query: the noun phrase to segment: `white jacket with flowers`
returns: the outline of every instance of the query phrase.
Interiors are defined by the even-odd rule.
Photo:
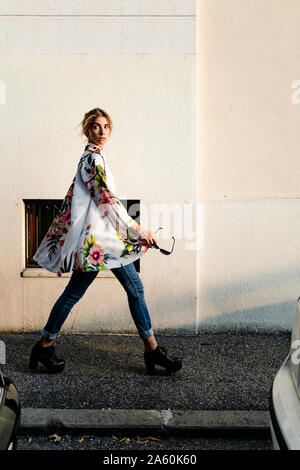
[[[86,271],[96,271],[116,268],[130,263],[140,258],[148,249],[139,234],[134,228],[135,223],[115,194],[114,180],[103,151],[97,146],[89,141],[79,162],[76,174],[58,213],[41,243],[33,258],[39,265],[50,271],[59,274],[75,270]]]

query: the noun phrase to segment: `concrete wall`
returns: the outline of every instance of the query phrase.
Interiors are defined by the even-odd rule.
[[[0,330],[29,331],[43,326],[54,302],[68,281],[67,275],[59,279],[44,271],[24,270],[24,209],[22,200],[28,198],[63,198],[72,179],[83,147],[78,125],[86,111],[95,106],[101,106],[112,114],[115,126],[112,138],[105,149],[113,169],[119,197],[140,198],[143,208],[141,224],[155,230],[159,223],[148,216],[154,204],[178,205],[180,211],[192,201],[199,211],[200,249],[190,248],[178,212],[174,221],[164,222],[164,228],[176,235],[176,249],[172,256],[166,257],[151,251],[142,259],[140,272],[155,331],[188,333],[207,330],[291,330],[300,283],[299,256],[299,183],[300,169],[298,132],[300,115],[299,98],[299,31],[300,5],[298,0],[192,0],[54,1],[0,2],[0,148],[3,167],[0,177],[0,199],[2,219],[1,245],[6,255],[0,261]],[[90,331],[135,332],[128,308],[126,295],[116,279],[100,273],[82,302],[75,306],[62,331],[72,332]]]
[[[196,197],[195,93],[195,2],[191,0],[81,1],[45,1],[36,2],[0,1],[0,149],[2,164],[0,191],[2,226],[0,241],[3,252],[0,263],[0,331],[26,331],[39,330],[44,326],[52,306],[69,280],[67,273],[60,279],[43,270],[25,269],[24,198],[63,198],[74,176],[84,143],[78,126],[85,112],[98,105],[110,113],[114,122],[113,134],[105,149],[114,174],[119,197],[140,198],[143,209],[141,224],[155,230],[147,216],[151,203],[183,204],[184,200]],[[196,331],[196,251],[186,250],[184,240],[179,238],[176,242],[176,252],[170,257],[165,257],[155,250],[149,251],[141,261],[141,277],[144,284],[146,298],[155,331]],[[136,332],[129,310],[126,293],[111,273],[100,273],[82,301],[75,306],[63,329],[68,332]]]
[[[299,227],[300,197],[300,148],[299,133],[300,123],[299,86],[295,82],[299,77],[300,33],[299,29],[300,3],[296,0],[199,0],[197,14],[197,81],[198,93],[197,120],[198,178],[197,193],[204,206],[204,243],[198,258],[198,312],[199,328],[228,329],[290,329],[296,308],[295,304],[300,292],[300,232]]]

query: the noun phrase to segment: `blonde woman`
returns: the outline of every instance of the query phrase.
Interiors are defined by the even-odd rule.
[[[49,374],[60,372],[65,368],[65,360],[57,358],[53,343],[72,308],[81,298],[100,270],[110,269],[127,292],[129,308],[140,337],[144,343],[144,358],[147,372],[151,374],[155,373],[155,364],[165,368],[167,372],[176,372],[182,368],[182,358],[171,358],[164,347],[160,347],[155,339],[151,322],[144,296],[144,288],[133,262],[141,257],[151,247],[157,247],[155,235],[134,222],[116,195],[114,180],[108,161],[103,149],[111,134],[113,125],[110,115],[100,108],[95,108],[85,114],[82,123],[82,134],[89,139],[79,162],[76,174],[59,211],[34,256],[35,261],[41,266],[59,276],[63,273],[72,271],[72,275],[68,284],[52,308],[47,322],[42,331],[42,337],[34,346],[31,352],[29,363],[31,369],[36,370],[40,362]]]

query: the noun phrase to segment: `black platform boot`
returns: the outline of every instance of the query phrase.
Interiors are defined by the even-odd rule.
[[[53,345],[47,347],[43,347],[39,340],[34,346],[31,352],[29,363],[29,368],[35,370],[36,370],[39,362],[45,367],[47,373],[58,373],[63,371],[65,364],[65,360],[56,358],[55,349]]]
[[[150,352],[145,351],[144,354],[145,363],[148,374],[155,374],[155,366],[156,364],[166,368],[166,373],[179,371],[182,367],[182,358],[173,358],[167,355],[167,350],[163,347],[157,346],[155,350]]]

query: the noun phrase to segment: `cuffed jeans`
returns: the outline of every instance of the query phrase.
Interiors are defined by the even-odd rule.
[[[55,339],[72,308],[82,297],[89,286],[97,276],[98,271],[90,271],[86,272],[78,271],[73,271],[71,278],[63,293],[57,300],[52,309],[47,323],[41,332],[43,336],[51,340]],[[149,314],[144,297],[144,290],[142,282],[137,272],[133,263],[117,268],[110,269],[124,288],[127,294],[130,311],[140,337],[143,339],[153,335],[153,331]]]

